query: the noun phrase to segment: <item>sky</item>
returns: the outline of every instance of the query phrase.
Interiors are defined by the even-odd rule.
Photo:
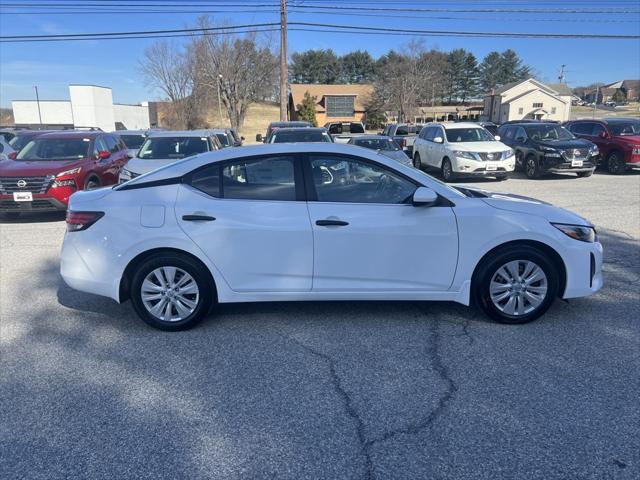
[[[395,28],[459,31],[640,35],[640,4],[636,1],[567,0],[557,1],[496,0],[483,2],[471,0],[413,0],[409,2],[380,0],[289,0],[289,21]],[[30,0],[0,0],[0,36],[134,31],[185,28],[192,27],[199,15],[206,13],[217,23],[233,25],[280,21],[277,0]],[[40,100],[68,100],[68,84],[91,84],[111,87],[116,103],[137,103],[161,98],[161,93],[146,85],[138,66],[145,49],[157,39],[123,39],[62,42],[0,43],[0,106],[9,107],[12,100],[35,99],[34,86],[38,87]],[[457,48],[469,49],[481,60],[489,51],[513,48],[544,82],[556,82],[561,65],[566,64],[566,82],[572,87],[598,82],[611,83],[620,79],[640,79],[640,40],[583,39],[469,38],[443,36],[422,38],[426,47],[447,51]],[[332,48],[338,55],[359,49],[368,51],[375,59],[391,49],[399,49],[414,38],[411,34],[391,36],[289,31],[288,54],[309,49]],[[635,13],[509,13],[500,10],[526,8],[616,10],[628,9]],[[443,9],[437,12],[398,11],[394,12],[373,10],[386,7]],[[26,5],[46,2],[78,6],[53,9]],[[260,35],[277,51],[279,43],[277,33]],[[469,12],[479,8],[497,10],[489,13]],[[337,7],[359,7],[359,11],[342,10]]]

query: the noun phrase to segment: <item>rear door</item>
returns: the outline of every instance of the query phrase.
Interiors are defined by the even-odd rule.
[[[311,154],[305,164],[311,184],[307,189],[311,191],[308,206],[314,237],[314,265],[313,290],[342,292],[411,291],[445,291],[451,284],[457,263],[458,245],[457,227],[452,209],[448,206],[426,207],[415,207],[409,202],[417,186],[413,181],[384,166],[359,157],[330,154]]]
[[[281,291],[310,291],[312,282],[313,256],[313,238],[304,193],[300,161],[295,155],[268,155],[251,157],[210,165],[192,172],[185,183],[180,188],[175,208],[176,218],[183,230],[216,266],[232,290],[240,292]]]

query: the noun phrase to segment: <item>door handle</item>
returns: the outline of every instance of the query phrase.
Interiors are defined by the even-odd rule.
[[[346,221],[325,219],[326,220],[318,220],[314,223],[319,226],[346,226],[350,224]]]
[[[204,215],[193,214],[191,215],[184,215],[182,216],[182,220],[187,221],[215,221],[216,219],[215,217]]]

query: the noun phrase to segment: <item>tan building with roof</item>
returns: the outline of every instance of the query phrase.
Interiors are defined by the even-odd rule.
[[[569,120],[571,112],[571,102],[572,92],[566,84],[552,84],[546,85],[532,78],[518,82],[514,82],[506,85],[486,96],[484,100],[484,119],[499,124],[509,121],[527,119],[552,120],[561,122]]]
[[[298,120],[298,111],[306,92],[316,98],[316,119],[319,126],[332,121],[341,121],[345,122],[354,121],[365,122],[365,107],[374,90],[373,85],[367,84],[291,84],[288,107],[290,120]]]

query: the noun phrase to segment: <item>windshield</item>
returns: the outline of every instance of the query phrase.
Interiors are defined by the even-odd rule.
[[[627,136],[640,135],[640,120],[631,120],[626,122],[618,121],[609,123],[609,127],[611,131],[614,136]]]
[[[390,139],[385,139],[376,138],[372,139],[358,139],[354,141],[354,144],[361,147],[377,150],[394,151],[400,150],[400,148],[396,142]]]
[[[570,140],[576,138],[568,130],[563,127],[553,124],[529,125],[525,127],[528,136],[533,140],[541,141]]]
[[[139,149],[142,145],[146,137],[145,135],[139,134],[119,134],[120,138],[123,140],[125,144],[128,149]]]
[[[92,142],[89,138],[55,139],[36,138],[28,142],[19,152],[15,160],[34,161],[78,160],[89,156],[89,148]]]
[[[11,147],[16,151],[18,151],[22,149],[33,137],[32,135],[16,135],[8,142]]]
[[[420,133],[420,132],[423,127],[423,125],[399,125],[397,128],[395,135],[399,136],[403,136],[416,134],[416,135]]]
[[[138,154],[138,158],[151,160],[160,159],[180,159],[209,151],[207,137],[177,137],[155,137],[147,138]]]
[[[488,131],[483,128],[459,128],[445,129],[448,142],[452,143],[467,142],[476,142],[495,141],[495,138]]]
[[[286,143],[309,142],[325,142],[330,143],[332,142],[331,138],[327,133],[320,131],[294,131],[285,129],[285,130],[275,132],[270,143]]]
[[[222,133],[216,133],[216,136],[220,142],[223,146],[228,146],[229,144],[229,140],[226,134]]]

